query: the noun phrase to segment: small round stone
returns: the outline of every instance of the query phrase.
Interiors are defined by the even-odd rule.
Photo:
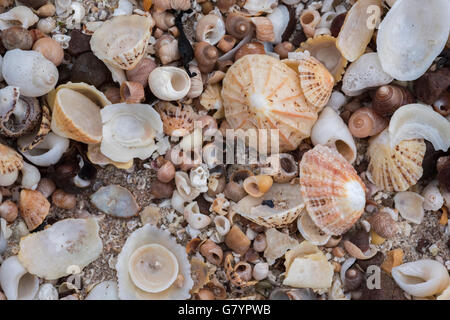
[[[2,32],[2,42],[4,47],[8,50],[19,49],[26,50],[30,50],[33,45],[33,38],[30,32],[26,29],[18,26],[14,26],[7,29]]]

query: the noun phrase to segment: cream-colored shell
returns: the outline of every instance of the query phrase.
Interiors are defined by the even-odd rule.
[[[19,25],[24,28],[27,29],[39,21],[39,17],[33,13],[31,9],[25,6],[20,6],[20,5],[11,9],[4,13],[0,14],[0,32],[11,27]]]
[[[419,224],[422,222],[424,215],[424,210],[423,206],[424,198],[420,195],[414,192],[408,191],[403,192],[398,192],[394,197],[395,208],[397,209],[402,217],[408,221],[414,223]]]
[[[117,283],[114,281],[103,281],[94,286],[89,292],[89,293],[84,300],[118,300],[117,290],[118,292]]]
[[[131,234],[126,241],[118,257],[118,261],[116,267],[118,279],[118,295],[120,299],[125,300],[159,300],[170,299],[175,300],[188,299],[190,296],[189,290],[192,288],[194,283],[191,277],[191,267],[184,247],[178,244],[168,231],[159,229],[149,224],[145,224],[142,228],[138,229]],[[164,247],[175,255],[179,268],[179,273],[183,278],[182,286],[178,287],[176,283],[164,291],[156,293],[152,293],[146,292],[138,288],[133,282],[129,274],[129,262],[132,255],[137,249],[148,244],[158,244]]]
[[[35,165],[40,166],[46,167],[57,163],[61,158],[64,153],[68,150],[70,142],[68,138],[61,137],[52,132],[50,132],[40,143],[33,148],[33,151],[41,150],[39,152],[21,151],[24,157]],[[17,142],[20,150],[25,146],[28,146],[33,140],[35,136],[24,136],[19,138]]]
[[[21,239],[18,257],[23,266],[32,274],[48,280],[54,280],[71,274],[71,269],[75,266],[81,269],[99,257],[102,251],[102,242],[98,234],[99,230],[99,226],[97,222],[93,217],[86,219],[65,219],[57,222],[45,230],[33,233]]]
[[[302,213],[297,219],[297,228],[300,233],[304,239],[310,242],[315,245],[324,245],[328,242],[332,235],[328,235],[319,229],[309,215],[305,209]]]
[[[101,60],[121,69],[130,70],[134,68],[144,55],[148,45],[148,41],[151,35],[151,30],[155,23],[151,16],[130,15],[128,16],[117,16],[104,22],[94,33],[90,41],[91,48],[94,54]]]
[[[270,228],[265,231],[267,247],[264,251],[264,256],[269,264],[269,265],[273,265],[275,262],[275,260],[285,255],[286,251],[293,248],[298,245],[298,241],[287,234],[279,231],[274,228]]]
[[[181,100],[183,98],[188,94],[191,87],[191,80],[187,73],[184,69],[179,68],[170,66],[165,66],[156,68],[150,73],[148,80],[149,87],[153,94],[158,98],[162,100],[169,101]]]
[[[0,269],[0,285],[4,294],[8,300],[33,300],[39,289],[39,278],[30,274],[24,267],[16,256],[11,256],[2,262]]]

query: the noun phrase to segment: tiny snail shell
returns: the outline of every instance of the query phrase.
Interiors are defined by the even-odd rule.
[[[197,60],[199,69],[203,73],[207,73],[212,72],[219,56],[218,51],[216,47],[206,42],[200,42],[196,44],[194,52],[196,60]]]
[[[257,252],[263,252],[266,248],[267,246],[266,237],[264,233],[259,233],[255,238],[253,241],[253,249]]]
[[[245,55],[254,54],[266,54],[265,49],[263,44],[259,42],[252,42],[244,44],[241,48],[240,48],[236,51],[234,59],[236,61],[245,56]]]
[[[241,261],[235,265],[234,270],[239,276],[241,280],[246,281],[247,281],[251,280],[252,276],[252,267],[249,263]]]
[[[223,258],[223,250],[217,244],[212,241],[208,239],[202,244],[201,245],[199,249],[200,252],[207,260],[209,262],[216,265],[221,265]]]
[[[196,29],[196,38],[198,42],[204,41],[212,45],[216,44],[222,39],[225,34],[225,24],[222,18],[213,14],[209,14],[204,16],[198,21]]]
[[[198,293],[196,293],[196,296],[198,300],[215,300],[215,296],[213,292],[210,290],[203,288],[204,289],[200,289]]]
[[[385,129],[388,125],[388,121],[380,116],[372,109],[367,107],[363,107],[355,111],[352,115],[349,120],[348,126],[350,131],[354,137],[360,138],[364,138],[375,135],[379,133]]]
[[[182,69],[175,67],[167,66],[165,67],[159,67],[154,69],[149,75],[148,82],[150,89],[154,95],[158,98],[162,100],[171,101],[180,100],[185,97],[188,93],[190,89],[191,85],[191,81],[187,73]]]
[[[253,271],[252,274],[254,279],[260,281],[266,278],[267,278],[269,271],[269,267],[268,263],[259,262],[253,267]]]
[[[308,9],[303,11],[300,17],[300,22],[302,26],[304,32],[307,37],[309,38],[314,36],[314,32],[317,25],[320,21],[320,13],[316,10],[310,10]]]
[[[59,66],[62,62],[64,57],[64,51],[59,43],[54,40],[50,38],[45,37],[40,39],[35,42],[32,49],[39,52],[46,58],[55,64],[55,66]]]
[[[237,13],[231,13],[227,16],[225,25],[227,33],[236,38],[237,39],[242,39],[248,35],[253,31],[253,28],[250,20],[247,18]]]
[[[200,213],[199,207],[196,201],[189,203],[184,209],[184,216],[189,225],[193,228],[198,230],[204,228],[210,224],[211,222],[211,218],[205,215]]]
[[[248,238],[237,225],[233,225],[229,232],[228,233],[225,238],[225,244],[232,250],[237,253],[242,255],[245,254],[250,247],[251,242]]]
[[[243,183],[244,190],[250,195],[254,197],[260,197],[264,195],[271,187],[273,183],[273,179],[270,176],[266,175],[260,175],[256,176],[251,176],[245,179]]]
[[[175,167],[172,162],[168,161],[167,161],[158,169],[157,174],[157,179],[162,182],[165,183],[167,183],[173,180],[175,176]]]
[[[145,100],[145,95],[144,88],[140,82],[126,81],[122,83],[120,87],[120,91],[121,101],[130,104],[139,103]]]
[[[18,215],[18,208],[16,204],[12,201],[11,200],[7,200],[0,204],[0,217],[4,219],[9,223],[10,223],[14,222]]]
[[[286,59],[288,58],[288,54],[289,52],[293,52],[295,48],[295,46],[290,42],[285,41],[280,43],[275,46],[274,50],[280,57],[280,59]]]
[[[69,194],[60,189],[59,189],[55,191],[54,191],[51,198],[52,198],[52,202],[56,207],[68,210],[74,209],[76,207],[77,199],[76,201],[76,196],[72,194]]]
[[[36,190],[40,192],[47,198],[52,195],[53,192],[55,191],[56,187],[54,182],[48,178],[42,178],[39,182]]]
[[[27,50],[31,49],[33,45],[33,39],[31,33],[26,29],[18,26],[14,26],[2,31],[1,38],[4,47],[8,50],[18,49]]]
[[[388,239],[393,237],[397,234],[399,230],[398,226],[396,222],[389,213],[383,211],[379,211],[370,217],[368,220],[372,228],[375,233],[384,238]]]
[[[230,35],[226,35],[218,42],[217,46],[221,51],[226,52],[230,51],[235,45],[237,41],[238,40],[234,37]]]
[[[378,88],[373,98],[372,103],[372,107],[375,112],[379,115],[385,117],[390,116],[399,108],[404,105],[410,104],[414,102],[414,98],[408,89],[399,86],[391,85],[385,85]]]
[[[166,31],[171,27],[175,25],[175,16],[169,12],[165,11],[163,12],[159,12],[155,11],[157,12],[152,13],[152,17],[155,21],[156,25],[156,27],[164,31]]]
[[[224,236],[230,231],[231,226],[230,222],[226,217],[222,216],[218,216],[214,219],[214,223],[216,227],[217,232],[221,235]]]
[[[180,53],[178,47],[178,40],[171,35],[165,34],[160,37],[157,41],[155,45],[156,51],[157,51],[157,55],[161,61],[163,65],[165,65],[177,60],[180,59]]]

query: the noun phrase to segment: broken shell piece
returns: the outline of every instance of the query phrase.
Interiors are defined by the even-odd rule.
[[[190,296],[189,291],[193,286],[194,283],[191,277],[191,267],[184,247],[178,244],[168,231],[159,229],[146,223],[142,228],[136,230],[129,236],[118,257],[118,261],[116,266],[118,277],[119,298],[123,300],[134,299],[144,300],[167,299],[188,299]],[[181,283],[177,280],[182,278]]]
[[[298,240],[291,238],[288,234],[277,231],[275,228],[270,228],[265,231],[267,246],[264,252],[264,256],[269,264],[269,265],[273,265],[275,262],[275,260],[285,255],[286,251],[295,247],[298,245]]]
[[[424,201],[423,206],[425,210],[429,210],[436,211],[440,209],[443,205],[444,203],[444,199],[439,189],[437,180],[435,180],[431,182],[423,189],[422,194],[423,198],[424,196]]]
[[[273,44],[277,44],[282,42],[282,38],[286,30],[291,19],[289,10],[286,6],[282,5],[278,5],[267,17],[271,21],[273,28],[275,38],[272,42]]]
[[[391,149],[390,138],[390,134],[386,128],[383,132],[369,140],[369,147],[367,153],[369,160],[368,172],[375,185],[388,191],[406,191],[410,186],[415,185],[422,175],[423,171],[422,164],[425,155],[426,145],[422,139],[406,140],[399,143],[395,148]]]
[[[424,211],[423,206],[424,198],[418,194],[414,192],[410,192],[406,191],[407,192],[398,192],[394,197],[395,208],[397,209],[402,217],[407,220],[414,223],[419,224],[422,222],[424,215]]]
[[[160,116],[150,105],[144,104],[128,104],[122,103],[107,106],[100,110],[103,126],[103,138],[100,149],[105,156],[116,162],[127,162],[137,157],[143,160],[151,156],[158,147],[155,142],[156,135],[162,133],[163,129],[163,125]]]
[[[21,151],[25,158],[34,164],[34,165],[46,167],[57,163],[61,159],[62,155],[66,152],[69,146],[69,139],[61,137],[51,132],[42,140],[42,141],[31,150],[27,151]],[[33,142],[34,136],[25,136],[18,139],[19,150],[22,150],[26,146]]]
[[[117,290],[118,292],[117,283],[114,281],[103,281],[94,286],[89,292],[89,293],[84,300],[118,300]]]
[[[270,228],[274,227],[278,228],[286,226],[294,221],[300,214],[304,207],[304,203],[300,191],[300,186],[297,184],[273,184],[269,191],[265,193],[262,197],[256,198],[249,195],[245,197],[232,207],[232,210],[247,219],[254,222],[259,225]]]
[[[11,148],[5,145],[0,143],[0,175],[10,174],[22,169],[23,165],[23,159],[21,155]]]
[[[231,284],[239,288],[243,288],[255,285],[258,281],[248,281],[251,277],[251,267],[248,263],[244,262],[240,262],[234,265],[233,262],[234,258],[232,252],[226,254],[224,260],[224,269],[227,277]],[[242,268],[244,270],[239,270]]]
[[[275,183],[285,183],[289,182],[296,177],[298,177],[298,165],[294,158],[291,154],[285,153],[275,154],[271,155],[268,159],[268,166],[263,166],[261,169],[261,174],[266,174],[271,175]]]
[[[271,21],[271,20],[266,17],[254,17],[250,19],[255,26],[256,28],[256,37],[259,41],[266,42],[274,42],[275,40],[274,27]]]
[[[151,16],[130,15],[128,16],[117,16],[104,22],[94,33],[90,41],[90,43],[93,53],[101,60],[118,68],[126,70],[131,70],[139,63],[146,51],[151,34],[151,30],[155,24]]]
[[[96,259],[101,254],[102,248],[102,241],[98,235],[99,227],[97,221],[93,218],[86,219],[67,219],[59,221],[42,231],[31,234],[21,239],[20,244],[20,249],[18,257],[20,261],[29,272],[47,280],[54,280],[69,275],[76,265],[80,270]]]
[[[101,166],[105,166],[109,164],[111,164],[120,169],[126,169],[124,170],[131,168],[133,165],[133,159],[127,162],[115,162],[103,155],[100,150],[100,144],[92,144],[88,145],[88,150],[86,154],[90,162]]]
[[[116,217],[125,218],[129,218],[137,214],[139,207],[134,197],[129,190],[125,188],[118,185],[110,185],[108,186],[102,187],[90,197],[91,201],[97,208],[103,212]]]
[[[393,78],[388,74],[384,72],[381,66],[378,54],[375,52],[364,54],[351,64],[347,69],[342,80],[342,91],[348,96],[358,96],[366,90],[375,87],[388,84],[393,81]]]
[[[337,38],[337,46],[338,48],[346,59],[352,62],[359,58],[364,52],[372,37],[377,21],[380,17],[381,9],[381,0],[363,0],[355,3],[346,15],[344,23]],[[375,18],[373,15],[374,10],[375,12]],[[376,16],[377,11],[379,16]]]
[[[214,45],[218,43],[222,39],[225,34],[225,24],[223,20],[220,16],[213,14],[209,14],[202,17],[198,22],[195,30],[196,34],[196,39],[199,43],[203,41],[209,43],[210,45]]]
[[[175,174],[175,182],[178,193],[185,201],[191,201],[198,197],[200,195],[200,191],[192,185],[191,181],[187,173],[182,171],[177,171]]]
[[[243,8],[247,10],[250,15],[255,16],[261,14],[265,12],[270,14],[273,10],[273,9],[277,7],[277,0],[247,0],[244,5]]]
[[[50,207],[50,203],[42,193],[38,191],[30,190],[26,189],[22,189],[20,193],[19,209],[21,217],[25,222],[27,226],[29,231],[36,229],[44,220],[49,213]]]
[[[2,262],[0,269],[0,285],[5,295],[8,300],[33,300],[39,289],[39,279],[35,276],[29,273],[20,262],[17,256],[11,256]]]
[[[202,229],[208,226],[211,222],[211,218],[205,215],[200,213],[200,210],[198,205],[196,201],[189,203],[184,209],[184,217],[190,226],[195,229],[198,230]]]
[[[336,149],[348,162],[353,163],[356,159],[357,154],[356,145],[348,127],[340,116],[330,107],[325,107],[320,114],[318,119],[314,125],[311,132],[311,140],[314,145],[318,145],[318,144],[330,146]]]
[[[185,136],[192,132],[194,128],[194,122],[197,117],[197,115],[194,111],[190,105],[186,105],[182,104],[177,106],[167,101],[162,101],[156,104],[155,109],[160,115],[161,119],[163,123],[163,129],[164,133],[170,136],[181,137]]]
[[[200,104],[205,108],[208,110],[213,110],[211,109],[219,110],[222,108],[223,104],[222,100],[221,93],[222,86],[219,84],[211,84],[206,87],[200,98]]]
[[[39,21],[39,16],[35,15],[31,9],[25,6],[19,6],[21,5],[15,7],[4,13],[0,14],[0,32],[18,24],[22,25],[22,28],[27,29]]]
[[[325,146],[320,145],[316,145],[313,149],[305,153],[302,158],[300,165],[300,179],[301,193],[305,202],[306,208],[315,224],[323,231],[331,235],[338,235],[342,234],[350,228],[357,221],[364,211],[366,200],[365,194],[366,188],[364,184],[351,164],[346,161],[344,157],[334,150]],[[334,190],[331,194],[329,190]]]
[[[318,247],[307,241],[303,241],[286,253],[285,258],[286,275],[282,285],[286,285],[297,288],[303,288],[322,289],[331,287],[334,270],[330,262],[328,262],[326,256],[320,251]]]
[[[357,246],[353,243],[348,240],[344,240],[344,246],[349,255],[357,259],[362,260],[367,260],[372,258],[376,255],[378,251],[376,247],[374,245],[370,245],[368,252],[364,252]]]
[[[412,262],[405,263],[392,269],[392,276],[397,284],[406,292],[411,295],[418,297],[428,297],[443,292],[450,282],[450,278],[447,270],[440,262],[433,260],[425,259],[423,260],[419,260]]]
[[[180,100],[185,97],[188,93],[190,89],[191,85],[191,81],[186,71],[180,68],[169,66],[159,67],[154,69],[149,75],[148,82],[150,89],[155,96],[161,100],[170,101]]]
[[[445,0],[438,0],[428,3],[427,10],[422,10],[423,3],[419,0],[408,1],[402,0],[398,0],[395,4],[388,12],[379,26],[377,37],[377,49],[384,70],[397,80],[408,81],[415,80],[425,73],[435,59],[443,50],[447,41],[450,27],[450,21],[448,18],[450,10],[450,3]]]
[[[422,138],[432,143],[434,148],[436,151],[440,150],[447,151],[450,147],[450,125],[448,120],[438,113],[436,112],[429,106],[421,104],[410,104],[401,107],[394,112],[389,124],[389,134],[391,138],[390,145],[392,149],[403,140],[418,139]]]
[[[319,229],[314,223],[314,222],[309,215],[305,209],[300,217],[298,217],[297,222],[297,228],[300,233],[304,239],[310,242],[315,245],[324,245],[328,242],[332,235],[328,235]]]

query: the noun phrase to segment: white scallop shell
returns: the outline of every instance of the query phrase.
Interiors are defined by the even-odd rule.
[[[29,273],[20,262],[17,256],[12,256],[3,261],[0,268],[0,285],[8,300],[33,300],[39,289],[39,279],[35,276]]]
[[[450,2],[447,0],[433,0],[427,1],[425,9],[423,0],[397,0],[394,5],[388,12],[379,27],[377,38],[377,49],[383,69],[389,74],[397,80],[408,81],[415,80],[425,73],[432,63],[444,48],[449,35],[450,25]]]
[[[23,28],[27,29],[31,26],[38,22],[39,18],[37,15],[35,15],[31,9],[25,6],[17,6],[4,13],[0,14],[0,31],[2,31],[9,28],[9,27],[16,26],[18,22]]]
[[[447,269],[440,263],[434,260],[424,259],[425,260],[420,260],[403,264],[392,269],[392,275],[396,283],[406,292],[411,295],[418,297],[428,297],[442,292],[450,283],[450,278]]]
[[[114,281],[104,281],[99,283],[93,288],[91,290],[84,300],[119,300],[118,295],[118,290],[117,283]]]
[[[70,274],[74,267],[80,270],[93,261],[98,258],[102,251],[102,242],[98,234],[99,230],[99,226],[97,222],[93,217],[88,219],[66,219],[59,221],[42,231],[33,233],[21,239],[20,244],[20,249],[18,257],[20,261],[29,272],[45,279],[50,280],[57,279]]]
[[[12,86],[19,87],[21,94],[28,97],[40,97],[51,91],[55,86],[58,80],[59,74],[55,65],[44,57],[40,52],[32,50],[26,51],[19,49],[6,51],[3,60],[2,74],[8,85]]]

